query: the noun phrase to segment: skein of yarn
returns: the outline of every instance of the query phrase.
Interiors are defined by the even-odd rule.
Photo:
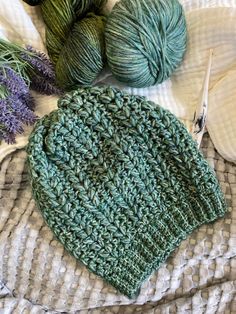
[[[107,21],[105,32],[106,52],[108,63],[114,76],[120,81],[132,87],[145,87],[161,83],[169,77],[182,61],[186,49],[187,35],[186,23],[185,18],[181,4],[176,0],[122,0],[116,3]]]
[[[178,0],[122,0],[115,4],[105,26],[106,18],[102,13],[107,0],[23,0],[29,4],[34,5],[41,3],[42,12],[46,27],[46,37],[48,53],[55,65],[58,85],[68,90],[77,85],[91,85],[103,68],[106,54],[108,63],[113,74],[118,80],[132,87],[146,87],[161,83],[169,77],[182,61],[186,49],[187,37],[186,23],[182,7]]]
[[[105,47],[104,32],[106,17],[100,12],[107,0],[46,0],[42,1],[30,0],[24,0],[29,4],[34,5],[41,2],[42,13],[46,26],[46,42],[49,56],[55,65],[57,81],[58,85],[67,90],[72,88],[76,85],[90,85],[98,75],[103,68],[105,56]]]

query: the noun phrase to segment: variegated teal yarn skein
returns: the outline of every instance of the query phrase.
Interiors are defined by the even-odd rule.
[[[173,250],[196,228],[205,223],[211,222],[224,215],[227,208],[217,180],[212,170],[204,159],[190,135],[183,125],[169,112],[142,97],[134,96],[110,87],[94,88],[81,88],[66,95],[58,101],[58,109],[39,121],[29,139],[28,152],[28,161],[34,197],[47,223],[57,237],[69,252],[96,274],[100,276],[128,297],[136,296],[143,281],[164,262]]]
[[[174,70],[178,67],[182,60],[186,49],[187,37],[186,21],[182,7],[177,0],[122,0],[116,3],[107,21],[105,32],[107,60],[113,74],[118,80],[129,86],[136,87],[145,87],[161,83],[165,80],[170,77]]]
[[[56,76],[58,84],[68,90],[72,89],[74,85],[91,85],[103,68],[105,57],[105,47],[104,30],[106,19],[101,12],[106,1],[107,0],[44,0],[40,1],[34,0],[25,0],[28,4],[35,5],[41,3],[41,8],[44,21],[46,25],[46,42],[48,53],[56,68]]]

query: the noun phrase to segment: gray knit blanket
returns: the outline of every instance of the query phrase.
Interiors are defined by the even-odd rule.
[[[236,313],[236,165],[226,161],[216,152],[209,137],[205,136],[201,147],[207,159],[216,172],[230,209],[227,215],[213,224],[205,225],[196,231],[186,240],[180,246],[160,269],[153,274],[143,285],[139,297],[133,301],[120,294],[112,287],[90,272],[66,252],[47,227],[33,201],[26,166],[26,154],[24,150],[19,150],[10,155],[1,163],[0,184],[0,313],[79,313],[83,314],[116,313],[126,314],[131,313],[159,314],[176,313],[205,313],[209,314],[218,313]]]

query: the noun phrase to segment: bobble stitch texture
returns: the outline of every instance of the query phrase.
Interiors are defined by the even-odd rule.
[[[172,251],[196,228],[205,223],[211,222],[225,214],[226,205],[216,177],[184,126],[168,111],[142,97],[130,95],[111,87],[89,87],[70,92],[58,101],[58,109],[39,121],[30,137],[28,148],[28,161],[34,197],[47,223],[56,236],[69,252],[83,263],[93,272],[100,276],[130,298],[138,295],[142,282],[163,263]]]

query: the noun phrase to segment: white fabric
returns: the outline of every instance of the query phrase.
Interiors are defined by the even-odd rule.
[[[119,83],[110,75],[109,71],[104,71],[97,81],[109,84],[113,84],[134,94],[143,95],[173,112],[178,117],[184,121],[188,128],[190,127],[194,112],[198,103],[210,48],[214,48],[214,53],[210,85],[209,102],[209,114],[207,124],[208,130],[216,148],[223,157],[231,161],[236,161],[236,140],[234,134],[236,134],[236,53],[236,0],[181,0],[185,10],[188,27],[188,48],[183,63],[170,79],[160,85],[142,89],[128,88]],[[38,8],[26,6],[21,0],[11,0],[11,5],[8,0],[0,0],[0,36],[22,44],[30,44],[39,49],[45,50],[43,39],[44,29]],[[42,116],[56,107],[56,98],[37,95],[37,113]],[[18,137],[16,145],[10,146],[3,143],[0,147],[0,161],[10,152],[27,144],[27,131],[25,135]],[[109,0],[106,8],[110,11],[116,0]]]

